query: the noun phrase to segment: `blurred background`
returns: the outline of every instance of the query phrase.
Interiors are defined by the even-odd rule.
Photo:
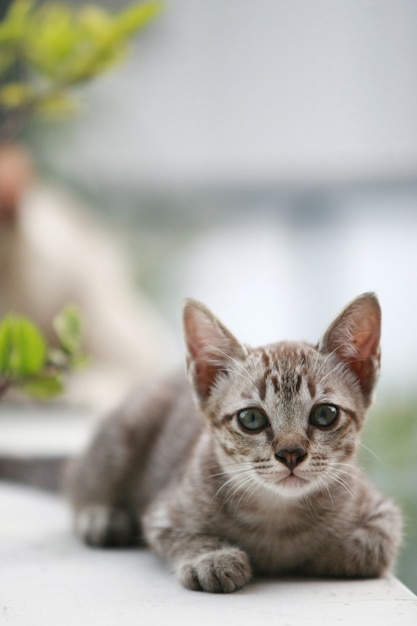
[[[76,117],[59,124],[33,122],[19,138],[29,149],[38,178],[46,185],[61,189],[94,220],[124,255],[135,291],[155,309],[160,326],[171,337],[162,361],[181,361],[181,304],[186,295],[202,299],[243,341],[254,345],[281,339],[317,340],[341,307],[363,291],[376,291],[383,309],[382,371],[378,396],[367,425],[361,459],[378,485],[402,503],[406,519],[406,538],[398,569],[399,577],[417,593],[417,328],[417,4],[412,0],[315,0],[209,0],[167,0],[159,17],[132,43],[129,56],[115,69],[82,89],[83,107]],[[95,4],[116,10],[128,2],[96,0]],[[106,284],[106,274],[96,279]]]

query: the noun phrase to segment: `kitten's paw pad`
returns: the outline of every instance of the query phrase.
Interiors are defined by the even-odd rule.
[[[90,546],[99,547],[106,546],[110,547],[115,546],[126,546],[134,543],[138,543],[139,537],[139,531],[137,522],[131,512],[123,508],[112,508],[100,505],[93,505],[83,508],[75,514],[74,523],[75,532],[80,539]]]
[[[201,590],[216,593],[228,593],[233,592],[243,587],[251,579],[251,569],[247,555],[242,551],[236,548],[226,548],[204,554],[191,561],[188,561],[181,566],[178,573],[180,580],[184,586],[192,590]]]

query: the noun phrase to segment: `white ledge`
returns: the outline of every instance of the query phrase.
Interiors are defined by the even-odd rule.
[[[255,580],[242,591],[229,595],[214,595],[184,590],[164,565],[145,549],[123,550],[95,550],[81,545],[72,534],[66,504],[57,497],[0,481],[0,554],[1,578],[0,607],[1,623],[17,626],[43,626],[97,624],[101,626],[154,625],[208,626],[230,624],[265,626],[273,624],[289,626],[308,621],[311,626],[317,624],[360,625],[370,623],[380,626],[417,626],[417,597],[393,577],[367,581],[277,580]]]

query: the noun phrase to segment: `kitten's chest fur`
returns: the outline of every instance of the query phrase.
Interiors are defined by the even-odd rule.
[[[306,524],[298,519],[299,511],[285,507],[278,512],[274,510],[265,511],[267,517],[262,517],[264,512],[260,506],[257,511],[257,519],[252,515],[246,515],[245,511],[242,512],[233,529],[229,531],[230,540],[245,550],[250,557],[252,565],[258,573],[269,574],[281,574],[296,573],[300,571],[306,572],[306,563],[314,558],[315,546],[313,534]]]
[[[272,499],[270,493],[261,487],[258,493],[238,503],[240,496],[232,500],[228,513],[228,517],[223,519],[222,528],[224,535],[231,541],[245,550],[249,554],[253,565],[257,572],[278,574],[292,572],[302,568],[302,564],[314,557],[315,543],[322,532],[316,515],[310,515],[307,509],[298,503],[290,502],[276,496]]]

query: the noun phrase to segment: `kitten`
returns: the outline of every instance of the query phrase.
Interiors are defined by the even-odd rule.
[[[203,304],[189,299],[185,304],[184,319],[188,375],[195,399],[181,381],[170,381],[145,398],[135,398],[102,425],[88,452],[71,467],[66,485],[75,513],[75,532],[90,545],[125,545],[139,541],[140,536],[161,557],[170,563],[184,587],[211,592],[232,592],[244,586],[254,574],[291,574],[346,577],[381,577],[392,566],[401,538],[401,517],[398,509],[369,483],[355,463],[354,456],[364,418],[371,401],[379,368],[380,307],[374,294],[363,294],[346,307],[315,346],[301,342],[282,342],[255,349],[242,345]]]

